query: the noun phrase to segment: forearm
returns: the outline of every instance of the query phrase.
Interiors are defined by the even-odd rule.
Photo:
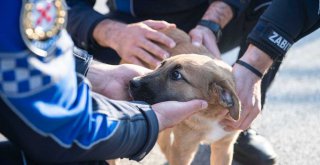
[[[97,12],[93,9],[93,6],[95,2],[95,0],[66,0],[67,3],[70,8],[68,11],[68,20],[67,29],[73,40],[77,46],[82,48],[83,49],[88,50],[94,47],[93,32],[94,27],[101,21],[107,18],[103,15]]]
[[[202,18],[202,19],[207,20],[213,21],[221,26],[221,28],[225,27],[230,21],[233,17],[233,15],[234,15],[231,7],[227,4],[222,1],[216,1],[211,4]]]
[[[110,47],[114,49],[116,49],[116,45],[115,43],[117,42],[121,28],[126,26],[126,24],[112,20],[108,19],[105,19],[97,24],[93,31],[93,39],[100,45],[104,47]]]
[[[273,62],[273,60],[264,52],[255,46],[251,44],[250,44],[247,50],[243,56],[242,56],[240,60],[244,61],[249,64],[256,69],[261,73],[263,74],[263,75],[267,73],[268,70],[271,66]]]
[[[116,70],[116,66],[102,63],[93,60],[88,69],[87,77],[92,85],[92,89],[93,91],[101,94],[104,93],[110,93],[110,91],[105,91],[109,89],[112,90],[113,90],[112,88],[108,88],[107,85],[112,87],[114,79],[117,79],[111,74],[108,76],[106,76],[106,73],[112,73],[115,68]],[[123,91],[119,91],[117,92],[121,92]],[[107,83],[104,82],[109,82]]]

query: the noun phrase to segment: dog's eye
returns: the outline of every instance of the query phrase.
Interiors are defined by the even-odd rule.
[[[175,81],[183,79],[182,75],[178,70],[174,70],[171,74],[170,78],[173,80],[175,80]]]

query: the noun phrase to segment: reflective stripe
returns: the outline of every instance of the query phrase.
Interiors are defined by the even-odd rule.
[[[318,15],[320,15],[320,0],[319,0],[319,4],[318,11]]]
[[[20,153],[21,151],[21,156],[23,161],[23,165],[27,165],[27,161],[24,153],[21,149]]]
[[[272,2],[268,2],[261,4],[254,9],[255,12],[264,7],[266,7],[272,4]]]
[[[130,0],[130,11],[132,16],[136,16],[135,12],[134,11],[134,2],[133,1],[135,0]]]

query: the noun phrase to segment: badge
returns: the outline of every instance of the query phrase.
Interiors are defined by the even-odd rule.
[[[63,0],[24,0],[21,19],[20,24],[22,36],[24,41],[30,50],[34,53],[41,56],[45,57],[53,51],[55,47],[55,43],[59,37],[60,31],[65,27],[66,21],[67,13],[65,9],[65,5]]]

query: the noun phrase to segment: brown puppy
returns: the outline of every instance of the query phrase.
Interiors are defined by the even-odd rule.
[[[173,49],[167,49],[174,56],[163,61],[161,66],[149,74],[141,77],[136,78],[130,82],[130,93],[135,100],[142,100],[152,104],[169,100],[184,101],[195,99],[203,99],[208,101],[209,105],[207,109],[193,115],[174,127],[161,132],[158,139],[158,143],[162,151],[165,155],[170,165],[190,165],[197,150],[198,145],[202,142],[211,144],[211,164],[222,165],[226,165],[231,164],[233,152],[233,145],[239,133],[238,131],[231,132],[227,132],[218,124],[223,118],[219,113],[224,109],[229,109],[230,116],[235,120],[239,120],[240,108],[240,103],[235,91],[235,83],[231,71],[231,67],[221,61],[210,58],[210,53],[206,48],[193,46],[188,35],[180,30],[176,29],[166,29],[164,33],[175,40],[178,45]]]

